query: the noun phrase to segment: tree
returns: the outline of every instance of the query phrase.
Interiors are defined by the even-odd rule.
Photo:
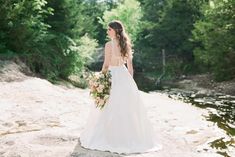
[[[88,28],[92,31],[93,27],[87,27],[91,23],[87,15],[83,13],[85,9],[84,1],[63,0],[59,1],[53,0],[48,1],[44,0],[36,0],[28,1],[24,0],[20,1],[11,1],[7,0],[5,1],[1,1],[0,12],[0,53],[4,55],[11,53],[16,53],[24,61],[28,64],[32,71],[39,73],[51,80],[53,80],[59,77],[66,79],[71,73],[76,73],[82,71],[87,57],[83,55],[79,44],[83,43],[83,39],[80,38],[85,35]],[[97,41],[90,40],[94,43]],[[88,36],[87,39],[90,39]]]
[[[7,52],[14,52],[20,54],[29,51],[34,52],[38,51],[38,47],[46,44],[47,40],[48,31],[47,31],[50,26],[43,21],[48,15],[52,14],[52,9],[46,6],[47,2],[45,0],[21,1],[20,2],[7,0],[5,1],[2,0],[0,8],[0,38],[1,45],[0,51],[2,54]]]
[[[102,19],[100,17],[100,22],[106,30],[107,26],[107,24],[113,20],[121,20],[125,27],[127,32],[132,40],[134,42],[137,37],[137,35],[141,28],[141,22],[140,20],[142,16],[142,14],[139,1],[133,0],[124,0],[124,1],[119,3],[116,8],[113,9],[109,11],[110,10],[105,11],[103,16]]]
[[[149,60],[153,63],[154,62],[153,58],[160,58],[162,49],[165,49],[167,56],[172,56],[167,59],[167,66],[174,69],[179,74],[193,70],[190,68],[194,61],[193,51],[195,44],[189,40],[192,38],[192,29],[193,31],[195,21],[200,17],[200,6],[203,1],[194,0],[190,1],[186,0],[147,0],[145,1],[141,1],[144,12],[143,20],[145,24],[145,27],[139,35],[138,44],[135,45],[139,46],[136,48],[143,54],[139,57],[145,56],[147,58],[144,60]],[[144,67],[150,70],[154,70],[149,67]],[[174,76],[177,73],[173,72]],[[178,67],[179,69],[175,68]]]
[[[193,51],[196,57],[196,61],[204,66],[209,67],[209,70],[212,70],[216,80],[221,81],[230,79],[235,77],[235,61],[234,63],[235,57],[235,24],[234,26],[235,20],[234,16],[235,14],[235,0],[211,0],[210,2],[202,6],[203,19],[198,20],[195,24],[195,28],[193,32],[194,36],[194,40],[199,43],[197,48]]]

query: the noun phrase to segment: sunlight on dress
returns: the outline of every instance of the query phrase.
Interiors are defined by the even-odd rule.
[[[156,151],[162,149],[162,145],[158,143],[158,141],[155,136],[153,127],[150,121],[147,116],[147,112],[140,95],[137,85],[124,64],[117,66],[110,66],[109,69],[111,72],[112,78],[112,82],[109,100],[107,102],[104,108],[100,110],[93,105],[91,107],[87,122],[83,131],[80,136],[81,146],[91,149],[114,152],[119,153],[140,153]]]

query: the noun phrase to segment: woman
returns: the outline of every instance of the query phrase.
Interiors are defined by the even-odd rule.
[[[109,23],[107,33],[111,40],[105,44],[105,53],[104,62],[102,68],[102,72],[107,72],[107,70],[111,70],[112,82],[109,100],[105,105],[103,109],[98,109],[93,105],[86,125],[84,130],[80,136],[81,146],[86,148],[119,153],[139,153],[159,150],[162,146],[155,143],[153,127],[147,117],[147,114],[143,102],[142,102],[138,88],[133,78],[132,53],[130,41],[121,22],[116,20]],[[127,69],[125,64],[127,64]]]

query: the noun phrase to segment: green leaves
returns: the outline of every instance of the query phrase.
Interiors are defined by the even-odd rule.
[[[194,28],[194,24],[197,19],[199,19],[200,13],[200,5],[201,1],[195,0],[190,1],[182,0],[143,0],[142,3],[142,8],[144,15],[142,19],[144,26],[139,34],[137,42],[135,45],[137,50],[142,55],[139,55],[140,59],[136,58],[140,61],[142,60],[141,67],[145,67],[150,71],[156,69],[145,66],[152,62],[153,67],[161,67],[162,65],[161,60],[158,59],[162,57],[162,49],[165,49],[166,55],[171,57],[166,58],[166,62],[169,75],[174,75],[176,76],[188,72],[187,70],[188,64],[193,64],[194,60],[193,55],[193,50],[195,46],[190,40],[192,37],[192,32],[191,32]]]
[[[51,80],[61,77],[66,79],[70,74],[82,71],[86,62],[87,62],[90,54],[96,47],[96,42],[86,36],[84,37],[86,26],[92,20],[88,20],[87,16],[83,13],[86,9],[83,1],[63,0],[59,1],[55,0],[35,0],[29,1],[25,0],[19,1],[11,1],[7,0],[5,1],[1,1],[0,12],[0,51],[8,58],[13,52],[22,58],[34,72],[39,73]]]
[[[102,20],[101,17],[99,22],[103,25],[103,27],[106,29],[109,22],[110,22],[113,20],[121,20],[124,25],[128,34],[129,34],[132,41],[135,41],[139,32],[141,28],[141,21],[142,13],[141,9],[140,4],[138,1],[134,0],[124,0],[123,3],[119,3],[117,7],[109,11],[105,11]]]
[[[104,44],[105,40],[107,24],[111,21],[115,19],[122,21],[135,46],[135,58],[134,63],[136,67],[148,72],[161,70],[161,51],[165,48],[167,69],[171,76],[193,71],[192,67],[196,64],[201,69],[212,71],[217,80],[225,80],[235,77],[235,0],[229,0],[137,0],[104,1],[60,0],[22,0],[18,1],[4,0],[0,0],[0,58],[10,58],[16,55],[21,57],[30,67],[32,71],[40,73],[52,80],[58,77],[67,78],[69,74],[78,73],[84,70],[85,66],[92,60],[92,55],[98,45],[97,43]]]
[[[235,61],[235,27],[234,25],[235,21],[235,3],[233,0],[229,0],[223,1],[215,0],[208,3],[210,4],[205,4],[202,8],[203,18],[195,23],[195,28],[193,32],[194,40],[198,42],[201,42],[201,46],[194,50],[194,52],[197,61],[203,63],[207,65],[214,75],[216,80],[221,81],[229,79],[235,77],[235,64],[234,59]]]

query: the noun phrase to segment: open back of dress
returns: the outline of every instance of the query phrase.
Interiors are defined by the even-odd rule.
[[[161,149],[161,145],[159,145],[158,141],[155,136],[153,127],[149,120],[147,116],[147,112],[144,104],[142,100],[137,86],[133,78],[128,71],[124,64],[124,60],[121,56],[121,54],[119,50],[113,42],[113,48],[111,59],[111,63],[109,69],[111,72],[111,78],[112,83],[111,87],[110,96],[104,107],[100,110],[101,109],[95,107],[95,104],[91,104],[90,114],[89,114],[87,123],[83,132],[81,133],[80,138],[81,146],[86,148],[121,153],[137,153],[155,151]]]
[[[112,40],[111,43],[112,48],[111,49],[111,53],[110,66],[118,66],[122,65],[126,63],[126,59],[125,61],[124,57],[121,56],[120,48],[118,42],[116,40]]]

